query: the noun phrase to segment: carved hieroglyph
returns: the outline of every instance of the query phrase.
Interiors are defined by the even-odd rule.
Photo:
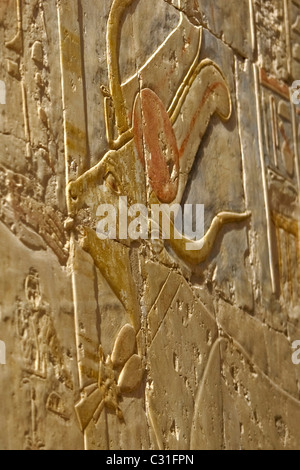
[[[39,1],[3,0],[0,9],[2,65],[0,73],[0,254],[3,264],[0,286],[0,339],[6,347],[6,365],[0,365],[0,413],[8,433],[0,437],[0,448],[47,449],[200,449],[299,448],[300,370],[292,362],[292,341],[300,339],[299,318],[299,136],[300,112],[291,99],[290,88],[299,70],[299,2],[294,0],[259,1],[239,0],[206,2],[198,0],[95,0]],[[96,235],[97,210],[100,203],[118,206],[122,196],[129,206],[158,204],[205,204],[205,236],[199,240],[179,239],[171,219],[171,240],[100,240]]]

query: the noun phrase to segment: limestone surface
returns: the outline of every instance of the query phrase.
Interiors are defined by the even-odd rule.
[[[0,378],[0,450],[214,450],[299,449],[300,443],[300,46],[300,0],[0,0]],[[204,207],[200,234],[180,233],[179,215],[198,205]],[[190,217],[192,233],[199,222],[195,210]],[[164,211],[155,222],[153,205]],[[109,237],[102,236],[109,227]]]

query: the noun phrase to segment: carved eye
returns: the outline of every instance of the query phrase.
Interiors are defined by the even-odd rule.
[[[115,192],[115,193],[120,194],[120,189],[119,184],[114,175],[110,172],[109,171],[105,177],[105,183],[107,187]]]

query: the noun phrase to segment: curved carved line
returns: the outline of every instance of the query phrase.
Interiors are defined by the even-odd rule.
[[[171,105],[168,111],[172,125],[176,122],[183,104],[195,80],[199,75],[201,71],[207,67],[212,66],[219,72],[225,83],[227,82],[220,68],[211,59],[205,59],[199,63],[196,69],[194,69],[187,82],[186,81],[184,89],[180,90],[181,96],[175,97],[174,102],[177,98],[177,102],[176,106]],[[225,121],[229,120],[232,114],[232,102],[230,92],[227,86],[226,89],[228,95],[228,99],[230,106],[229,112],[226,116],[219,113],[220,118]]]

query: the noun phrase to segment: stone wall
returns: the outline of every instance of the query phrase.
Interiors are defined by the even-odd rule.
[[[0,274],[0,449],[156,449],[165,450],[212,449],[297,449],[300,444],[300,367],[295,342],[300,340],[299,150],[300,104],[296,89],[300,79],[300,0],[74,0],[0,0],[0,256],[2,268]],[[151,240],[117,233],[115,239],[101,240],[97,234],[100,204],[120,205],[120,201],[129,207],[135,204],[204,205],[204,234],[199,242],[176,238],[172,220],[170,239]],[[133,214],[118,221],[118,230],[133,220]]]

